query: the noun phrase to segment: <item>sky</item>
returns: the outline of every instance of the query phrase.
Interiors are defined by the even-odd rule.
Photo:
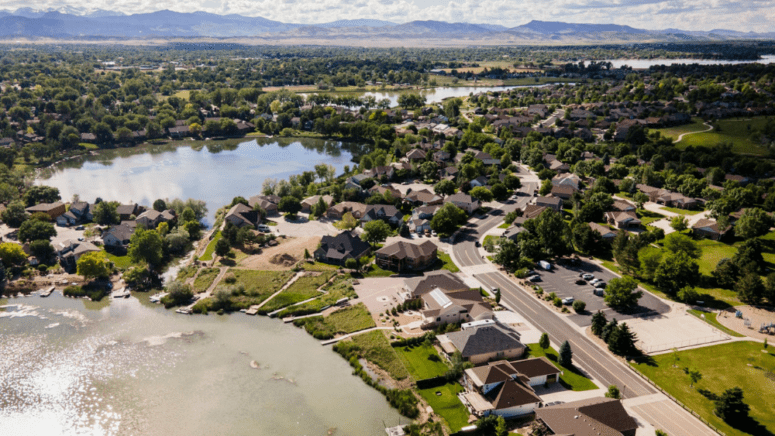
[[[41,9],[70,7],[82,10],[104,9],[132,14],[167,9],[180,12],[204,11],[219,14],[236,14],[262,17],[283,22],[311,24],[346,19],[370,18],[402,23],[417,20],[433,20],[504,25],[514,27],[535,20],[601,24],[619,24],[646,29],[666,29],[699,30],[728,29],[742,31],[775,32],[775,0],[451,0],[187,0],[0,0],[0,9],[14,10],[19,7]]]

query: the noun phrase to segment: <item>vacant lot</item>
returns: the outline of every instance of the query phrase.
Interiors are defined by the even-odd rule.
[[[375,330],[370,332],[358,335],[352,338],[353,343],[358,346],[361,350],[359,354],[367,360],[375,364],[390,374],[393,379],[400,380],[404,379],[410,375],[393,347],[391,347],[383,332],[379,330]]]
[[[762,353],[762,344],[753,342],[736,342],[725,344],[654,356],[646,361],[632,365],[638,370],[705,419],[729,436],[752,435],[768,435],[775,431],[775,415],[772,411],[772,394],[775,390],[775,355],[772,351]],[[727,424],[713,413],[714,402],[699,393],[699,389],[705,389],[718,396],[731,387],[740,387],[744,393],[744,402],[750,406],[752,421]],[[684,372],[684,368],[697,369],[702,375],[702,379],[692,387],[690,378]]]
[[[276,296],[262,308],[269,312],[312,298],[321,294],[318,288],[324,284],[332,277],[334,273],[330,272],[314,276],[305,276],[299,278],[285,290]]]
[[[292,266],[272,263],[269,259],[278,254],[287,254],[293,257],[297,261],[303,259],[305,248],[311,254],[315,251],[321,239],[320,237],[297,237],[299,238],[277,239],[281,243],[274,247],[269,247],[262,250],[260,254],[249,256],[238,263],[240,267],[269,271],[291,270]]]
[[[212,284],[218,275],[220,271],[218,268],[203,268],[199,273],[197,277],[194,281],[193,288],[193,292],[198,293],[205,292]]]
[[[395,347],[396,350],[410,373],[415,380],[421,380],[435,377],[443,375],[447,372],[449,368],[440,357],[435,348],[431,345],[422,344],[414,347]]]
[[[261,303],[272,294],[278,291],[294,274],[290,271],[258,271],[238,269],[229,269],[233,273],[237,280],[237,284],[244,286],[245,294],[232,298],[242,307]]]

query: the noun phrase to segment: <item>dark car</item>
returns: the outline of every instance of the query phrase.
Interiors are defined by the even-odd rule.
[[[479,241],[476,241],[475,244],[476,247],[480,247],[481,245]]]
[[[585,280],[581,279],[577,279],[575,282],[575,284],[580,285],[585,285],[587,284]]]

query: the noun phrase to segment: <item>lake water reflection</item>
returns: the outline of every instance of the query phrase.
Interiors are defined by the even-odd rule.
[[[143,150],[122,149],[102,151],[99,156],[90,156],[83,159],[74,159],[58,165],[38,179],[37,183],[58,187],[63,199],[68,200],[75,194],[90,202],[97,198],[126,202],[130,201],[149,206],[158,198],[192,198],[206,201],[209,211],[205,223],[212,224],[215,211],[238,195],[247,197],[259,194],[265,178],[286,179],[291,175],[314,169],[314,165],[321,163],[333,165],[339,174],[351,161],[351,150],[358,145],[315,139],[285,139],[277,138],[205,143],[200,142],[151,146]]]

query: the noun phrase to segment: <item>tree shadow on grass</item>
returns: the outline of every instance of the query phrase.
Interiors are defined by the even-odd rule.
[[[770,430],[749,415],[748,416],[733,419],[735,420],[724,421],[730,426],[746,434],[761,436],[775,436]]]

